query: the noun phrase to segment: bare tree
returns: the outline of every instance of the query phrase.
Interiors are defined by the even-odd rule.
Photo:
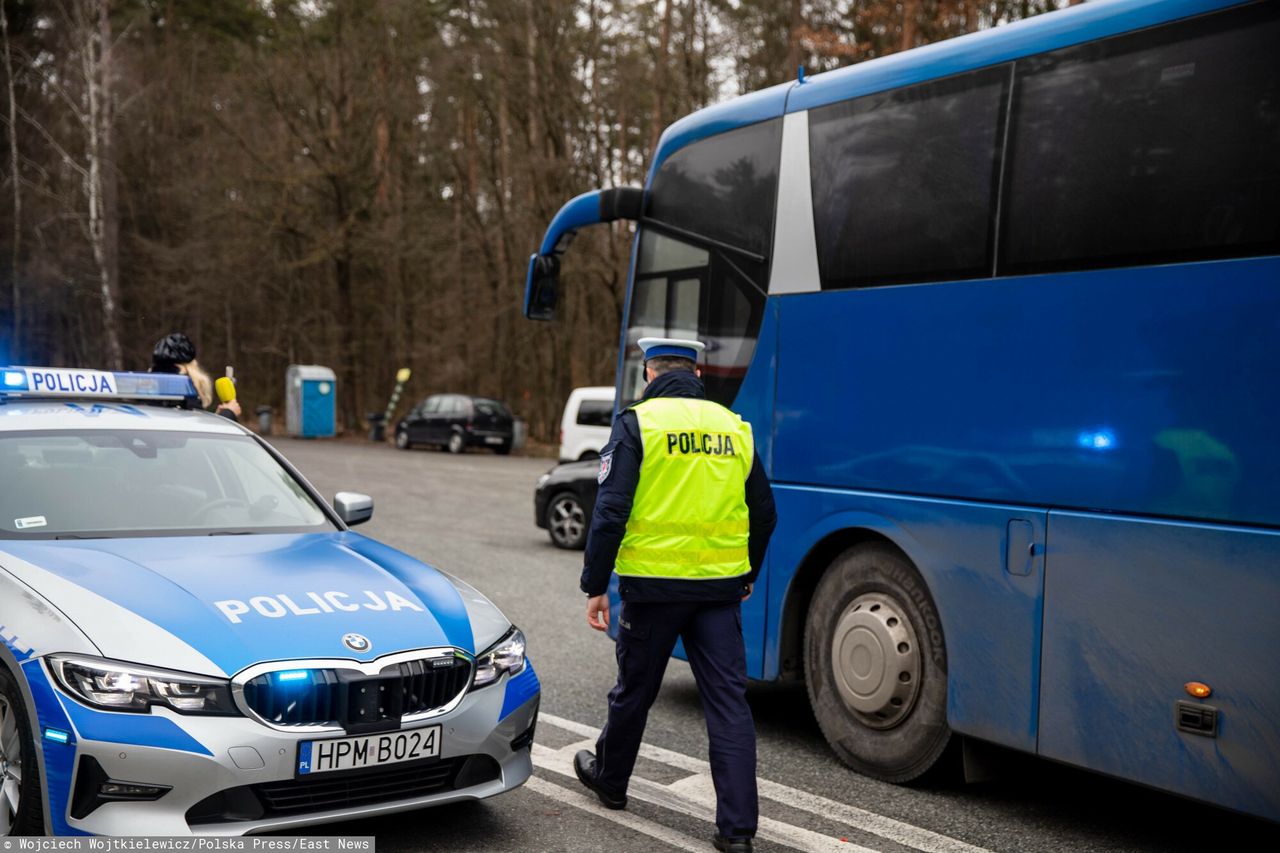
[[[10,342],[11,351],[15,356],[21,352],[22,324],[22,307],[20,279],[20,262],[22,242],[22,196],[17,118],[17,105],[9,30],[8,10],[5,0],[0,0],[0,33],[3,39],[3,51],[8,97],[8,119],[7,128],[10,151],[10,179],[12,183],[13,211],[10,277],[11,297],[10,301],[11,319]]]
[[[118,174],[114,157],[115,111],[112,32],[110,14],[110,0],[80,0],[74,4],[75,31],[81,39],[82,49],[81,60],[85,91],[86,112],[82,117],[87,143],[86,149],[87,171],[85,192],[88,210],[88,232],[97,274],[107,361],[111,369],[123,369],[123,356],[120,339]]]

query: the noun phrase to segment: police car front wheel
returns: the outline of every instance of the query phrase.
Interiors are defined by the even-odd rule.
[[[43,810],[35,749],[28,716],[17,682],[8,670],[0,666],[0,835],[43,835]]]
[[[899,783],[917,779],[939,761],[952,737],[946,721],[947,665],[940,619],[924,580],[905,555],[888,543],[868,543],[850,548],[833,561],[820,580],[812,598],[805,630],[805,668],[808,691],[815,715],[828,742],[843,761],[857,771],[883,781]]]

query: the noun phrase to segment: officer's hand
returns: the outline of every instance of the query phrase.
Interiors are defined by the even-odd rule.
[[[606,631],[609,625],[609,602],[607,593],[591,597],[587,600],[586,615],[588,625],[592,628],[599,631]]]
[[[752,593],[753,589],[753,584],[744,584],[745,589],[745,593],[740,600],[744,602],[749,599]]]

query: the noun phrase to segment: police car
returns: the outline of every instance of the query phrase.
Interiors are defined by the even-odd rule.
[[[282,456],[237,423],[200,410],[187,377],[44,368],[0,368],[0,834],[239,834],[323,823],[499,794],[526,781],[540,691],[521,633],[484,596],[463,582],[348,529],[373,514],[370,497],[339,492],[331,508]]]

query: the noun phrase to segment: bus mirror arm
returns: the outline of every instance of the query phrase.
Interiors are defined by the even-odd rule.
[[[550,320],[554,315],[558,299],[558,280],[560,257],[566,250],[579,228],[621,220],[639,221],[643,216],[644,190],[634,187],[621,187],[590,191],[568,201],[553,218],[545,234],[538,252],[531,256],[527,271],[524,312],[526,319]]]
[[[643,217],[644,197],[643,189],[636,187],[620,187],[600,191],[600,219],[601,223],[623,220],[638,221]]]

